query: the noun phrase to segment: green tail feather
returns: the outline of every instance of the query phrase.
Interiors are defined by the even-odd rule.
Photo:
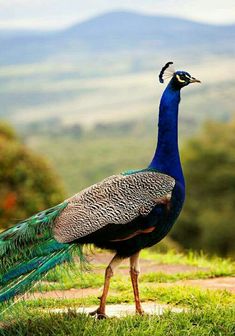
[[[42,211],[31,217],[25,220],[20,222],[16,225],[0,234],[0,259],[10,255],[14,252],[15,249],[20,249],[23,247],[27,246],[30,242],[33,243],[42,239],[40,238],[49,238],[51,235],[51,231],[52,225],[55,219],[67,205],[67,202],[64,202],[54,207],[43,211]]]
[[[36,268],[41,266],[45,261],[51,255],[55,252],[65,251],[66,249],[72,245],[59,243],[53,239],[51,239],[38,245],[32,248],[30,254],[30,258],[21,259],[16,262],[11,264],[11,265],[7,270],[0,278],[0,287],[7,283],[11,280],[29,272]]]
[[[7,230],[0,234],[0,302],[6,301],[17,295],[25,292],[36,281],[40,280],[43,275],[58,264],[71,261],[73,252],[76,249],[79,253],[80,260],[83,260],[82,252],[78,246],[74,244],[65,244],[59,243],[54,239],[52,230],[54,221],[61,212],[67,205],[67,201],[50,209],[41,212]]]
[[[0,302],[3,302],[9,300],[15,296],[21,294],[23,294],[26,290],[32,286],[32,284],[41,279],[44,274],[57,265],[62,263],[71,261],[72,255],[72,250],[76,246],[72,245],[66,246],[65,244],[65,248],[59,251],[53,253],[48,256],[44,256],[39,267],[36,263],[32,270],[30,266],[27,270],[24,263],[23,268],[25,269],[21,272],[26,273],[19,276],[20,275],[16,273],[21,271],[19,267],[14,275],[18,276],[10,278],[8,273],[8,280],[7,284],[5,284],[0,292]],[[11,275],[14,273],[12,269]],[[7,281],[7,274],[5,278]]]

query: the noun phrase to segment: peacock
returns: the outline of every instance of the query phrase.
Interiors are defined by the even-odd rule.
[[[42,278],[49,270],[62,263],[71,261],[75,252],[78,251],[82,259],[82,246],[86,244],[93,244],[99,248],[111,250],[115,253],[113,258],[106,268],[103,291],[98,309],[91,314],[101,318],[106,317],[105,308],[110,281],[115,268],[127,257],[130,261],[130,274],[135,301],[136,313],[143,314],[138,288],[139,264],[139,254],[142,249],[152,246],[162,240],[167,234],[180,214],[185,198],[185,183],[179,155],[178,142],[178,111],[180,100],[180,90],[191,83],[201,82],[184,71],[175,71],[172,67],[173,62],[168,62],[162,69],[159,75],[159,79],[162,84],[167,76],[170,80],[161,98],[159,112],[158,135],[157,146],[153,158],[147,168],[129,171],[108,177],[102,181],[85,189],[52,208],[42,211],[10,228],[0,234],[0,302],[8,301],[28,290],[34,283]]]

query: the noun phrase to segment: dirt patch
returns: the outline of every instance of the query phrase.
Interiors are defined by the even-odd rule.
[[[217,277],[219,278],[208,279],[204,279],[186,280],[175,282],[178,284],[193,286],[198,286],[209,289],[214,289],[227,290],[233,293],[235,293],[235,277]]]
[[[108,317],[124,317],[128,315],[134,315],[135,313],[135,308],[134,304],[128,304],[122,303],[124,304],[106,305],[106,312]],[[162,315],[166,310],[170,310],[170,311],[175,313],[179,313],[187,311],[185,308],[173,307],[169,305],[160,305],[153,302],[146,302],[142,304],[143,310],[144,308],[145,313],[149,314]],[[84,313],[88,314],[96,310],[98,306],[93,306],[89,307],[81,307],[74,310],[79,313]],[[49,309],[50,312],[57,313],[65,313],[69,311],[69,309]]]

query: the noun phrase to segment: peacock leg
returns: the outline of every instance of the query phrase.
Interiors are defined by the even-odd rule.
[[[136,309],[136,313],[143,315],[144,313],[143,309],[142,309],[139,295],[138,282],[138,277],[140,272],[139,261],[139,252],[137,252],[137,253],[131,256],[130,259],[130,274],[133,288],[135,303]]]
[[[106,300],[107,298],[110,282],[110,280],[113,275],[114,269],[120,264],[123,259],[116,255],[115,255],[108,266],[107,267],[105,273],[105,277],[103,291],[102,295],[100,299],[100,304],[98,308],[98,309],[93,312],[92,312],[89,314],[93,316],[96,315],[98,319],[102,319],[107,317],[105,313]]]

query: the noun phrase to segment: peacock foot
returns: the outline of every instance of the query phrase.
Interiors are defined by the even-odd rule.
[[[136,309],[136,313],[137,315],[141,315],[142,316],[147,315],[147,314],[141,307],[140,309]]]
[[[89,313],[90,316],[93,316],[97,318],[98,319],[105,319],[109,317],[105,314],[104,310],[103,312],[100,308],[98,308],[94,311]]]

